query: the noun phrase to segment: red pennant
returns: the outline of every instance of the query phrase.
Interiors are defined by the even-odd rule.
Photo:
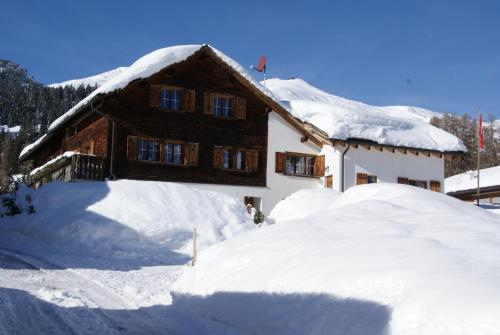
[[[484,136],[482,122],[482,115],[483,114],[479,113],[479,126],[478,130],[479,138],[479,145],[480,149],[483,149],[484,147]]]

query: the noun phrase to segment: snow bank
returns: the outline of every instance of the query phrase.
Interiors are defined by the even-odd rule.
[[[276,205],[271,212],[268,218],[275,223],[298,219],[308,215],[311,213],[322,210],[330,206],[340,197],[341,193],[328,188],[320,188],[300,190],[290,195]],[[309,199],[306,201],[303,199]]]
[[[444,188],[446,193],[464,190],[468,190],[477,188],[477,171],[467,171],[467,172],[446,178],[445,177]],[[493,167],[480,170],[480,187],[486,187],[500,185],[500,166]]]
[[[183,274],[172,288],[181,296],[203,297],[207,301],[214,297],[213,303],[200,304],[192,308],[200,317],[217,320],[221,323],[238,326],[239,333],[262,333],[285,334],[305,333],[324,334],[428,334],[497,334],[500,327],[498,312],[500,308],[500,221],[498,216],[445,195],[404,185],[390,184],[371,184],[351,188],[328,208],[312,213],[301,219],[264,227],[210,247],[199,254],[197,267],[183,269]],[[226,299],[224,304],[217,302],[220,294],[242,296],[248,299]],[[302,207],[315,202],[308,195],[304,194]],[[329,322],[332,318],[337,321],[333,324]]]
[[[354,138],[370,140],[382,144],[401,146],[443,151],[467,151],[462,141],[453,135],[428,124],[430,117],[434,116],[431,111],[413,107],[390,106],[386,107],[377,107],[335,96],[313,87],[301,79],[284,80],[276,78],[265,81],[266,86],[287,108],[293,115],[303,121],[310,122],[327,133],[330,138],[345,140],[349,138]]]
[[[32,197],[36,213],[31,215],[24,214],[10,218],[0,219],[4,236],[11,236],[6,240],[0,238],[2,246],[12,245],[12,249],[27,248],[52,248],[64,253],[112,259],[143,259],[149,263],[168,264],[187,260],[191,253],[192,231],[195,226],[198,233],[197,245],[201,249],[218,241],[229,238],[254,227],[251,218],[242,202],[220,193],[198,190],[174,183],[122,180],[107,182],[50,183],[33,192]],[[23,238],[31,245],[22,245]],[[29,190],[21,191],[20,197]]]

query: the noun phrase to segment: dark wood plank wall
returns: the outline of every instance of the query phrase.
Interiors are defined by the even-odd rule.
[[[100,111],[111,114],[116,121],[114,174],[119,178],[226,184],[256,186],[266,186],[266,176],[268,114],[265,105],[261,102],[229,73],[221,68],[210,58],[203,55],[196,55],[172,68],[166,69],[147,79],[132,84],[107,100]],[[127,139],[129,135],[153,137],[199,143],[199,166],[173,166],[155,162],[129,161],[127,157]],[[195,106],[195,113],[167,112],[149,107],[149,89],[151,84],[166,84],[179,86],[196,91]],[[213,168],[213,146],[230,146],[258,150],[258,168],[255,173],[224,170]],[[221,119],[203,113],[203,100],[205,91],[233,94],[247,99],[247,114],[245,120]]]
[[[106,157],[107,153],[108,122],[105,117],[93,114],[77,125],[77,133],[73,136],[63,141],[63,151],[75,151],[85,153],[91,141],[94,141],[93,154],[99,156]]]

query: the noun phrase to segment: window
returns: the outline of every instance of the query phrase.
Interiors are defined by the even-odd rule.
[[[427,181],[417,180],[411,180],[410,178],[409,183],[409,185],[415,186],[420,188],[427,189]]]
[[[311,156],[301,155],[286,155],[285,169],[286,167],[285,173],[291,175],[299,175],[314,176],[314,169],[315,157]]]
[[[161,109],[166,110],[171,110],[176,111],[180,110],[181,94],[181,93],[178,89],[173,89],[163,88],[161,91],[160,101],[160,105]]]
[[[140,139],[138,142],[137,151],[139,160],[156,161],[158,161],[159,157],[159,143],[156,141],[148,140],[144,139]]]
[[[236,169],[239,170],[246,170],[246,151],[238,150],[236,154]]]
[[[232,118],[233,116],[233,99],[228,97],[216,96],[215,95],[214,106],[214,115],[217,117],[228,118]]]
[[[359,185],[373,183],[377,183],[378,181],[378,180],[377,176],[373,175],[369,175],[365,173],[357,173],[356,176],[356,185]]]
[[[223,152],[223,168],[226,169],[232,169],[233,167],[233,163],[232,150],[228,149],[224,149]]]
[[[243,149],[236,149],[229,147],[215,146],[213,154],[213,167],[218,168],[250,172],[256,172],[259,166],[258,161],[259,152],[257,150]]]
[[[174,164],[183,164],[184,162],[183,151],[183,144],[177,143],[166,143],[164,144],[163,155],[163,161],[167,163]]]

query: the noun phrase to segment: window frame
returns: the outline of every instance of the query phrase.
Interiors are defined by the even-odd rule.
[[[428,190],[429,188],[429,186],[427,180],[409,179],[408,180],[408,185],[409,185],[420,188]],[[417,185],[419,183],[425,183],[425,188]]]
[[[313,154],[309,154],[292,152],[285,152],[284,173],[284,175],[293,176],[306,177],[317,178],[317,175],[316,177],[314,171],[315,165],[315,160],[316,160],[318,156]],[[304,166],[304,173],[289,173],[288,165],[289,157],[299,157],[303,158]],[[308,165],[308,158],[312,158],[312,163],[309,167]],[[308,170],[308,168],[312,168],[312,173],[311,174],[307,174]]]
[[[213,107],[212,114],[214,118],[228,120],[236,119],[235,109],[236,105],[236,96],[229,94],[213,93],[213,102],[212,100]],[[230,114],[226,116],[224,113],[224,107],[227,110],[225,111],[230,110]],[[224,106],[224,101],[229,102],[231,106],[229,107]],[[219,106],[220,110],[220,114],[219,116],[217,110]],[[218,100],[222,100],[221,101],[220,105],[217,104]]]
[[[182,99],[183,91],[184,89],[180,87],[164,85],[161,85],[160,90],[160,107],[159,105],[160,110],[168,112],[182,112],[184,107],[185,106],[182,106],[183,97]],[[178,95],[176,100],[174,100],[171,96],[172,91],[173,92],[177,92]],[[172,108],[171,109],[173,100],[177,102],[177,110]],[[163,105],[163,101],[169,101],[169,104],[168,108],[164,108]],[[169,97],[168,99],[163,97],[165,91],[169,91]]]

